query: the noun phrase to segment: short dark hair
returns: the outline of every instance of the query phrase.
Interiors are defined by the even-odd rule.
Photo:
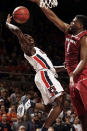
[[[76,15],[76,18],[82,23],[83,27],[83,29],[87,29],[87,16],[83,15]]]

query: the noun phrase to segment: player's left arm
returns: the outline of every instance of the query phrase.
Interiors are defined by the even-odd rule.
[[[6,21],[6,25],[9,30],[19,38],[20,38],[20,39],[24,37],[24,35],[19,27],[15,26],[16,25],[11,24],[11,20],[12,16],[11,17],[9,13]]]
[[[82,72],[85,67],[87,63],[87,36],[83,36],[81,40],[80,41],[81,46],[80,53],[80,62],[79,63],[73,72],[71,72],[70,77],[73,77],[73,80],[75,76]]]

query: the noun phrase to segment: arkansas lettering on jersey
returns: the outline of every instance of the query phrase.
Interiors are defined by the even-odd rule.
[[[77,35],[72,35],[68,34],[66,35],[65,46],[65,61],[68,73],[70,74],[70,72],[71,72],[75,69],[78,64],[80,60],[80,43],[79,42],[82,37],[86,35],[87,35],[87,30],[81,32]]]
[[[27,56],[25,53],[24,56],[33,67],[35,70],[37,72],[42,69],[49,69],[53,71],[54,74],[55,70],[52,63],[45,53],[43,51],[36,47],[34,47],[34,48],[36,52],[33,56]]]

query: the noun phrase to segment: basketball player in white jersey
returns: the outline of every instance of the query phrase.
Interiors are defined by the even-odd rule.
[[[48,117],[45,122],[43,127],[42,127],[41,131],[47,131],[47,130],[52,124],[55,120],[62,110],[63,102],[63,91],[64,91],[61,85],[57,79],[55,78],[56,70],[54,68],[52,63],[45,53],[39,49],[40,48],[35,47],[35,43],[33,38],[29,35],[27,34],[23,34],[23,32],[16,26],[10,23],[11,22],[11,18],[9,14],[6,23],[6,25],[11,32],[15,34],[18,38],[22,49],[24,52],[24,56],[33,67],[36,71],[35,79],[35,83],[37,87],[41,93],[43,101],[44,104],[39,103],[35,103],[30,100],[29,101],[27,96],[24,96],[21,98],[22,104],[20,104],[17,111],[18,111],[18,115],[23,116],[25,110],[27,110],[31,107],[43,110],[44,111],[50,113],[48,116]]]

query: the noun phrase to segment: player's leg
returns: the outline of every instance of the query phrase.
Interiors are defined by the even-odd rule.
[[[61,112],[63,108],[63,96],[62,95],[58,97],[57,97],[54,102],[56,103],[56,106],[54,106],[48,115],[48,118],[47,118],[41,131],[48,131],[46,130],[50,127],[57,117]]]
[[[49,112],[52,107],[52,105],[48,104],[49,105],[45,105],[41,103],[36,103],[32,100],[28,99],[28,96],[24,95],[24,97],[23,95],[20,102],[20,106],[19,104],[17,111],[17,113],[21,118],[24,114],[24,112],[25,112],[30,108],[32,108],[44,111],[45,112]]]
[[[61,85],[58,80],[54,77],[53,73],[49,70],[42,72],[41,73],[42,78],[44,85],[46,81],[47,84],[48,82],[49,88],[45,86],[44,87],[44,91],[45,89],[48,97],[49,104],[51,102],[55,102],[56,104],[54,108],[53,108],[48,116],[48,118],[46,120],[42,129],[42,131],[47,131],[47,130],[52,124],[55,120],[62,110],[63,100],[62,92],[64,91]],[[45,104],[45,101],[44,102]]]
[[[83,131],[87,131],[87,114],[84,107],[83,102],[81,98],[81,95],[79,91],[76,87],[71,87],[70,89],[71,99],[73,106],[73,107],[79,118],[81,122]],[[79,86],[81,85],[77,85],[75,86]]]
[[[83,106],[84,113],[79,116],[79,118],[81,122],[83,130],[83,131],[87,131],[87,79],[85,79],[81,81],[78,83],[78,89],[80,89],[79,92],[80,96]]]
[[[41,103],[36,103],[33,101],[29,99],[28,100],[27,102],[26,102],[24,106],[25,106],[25,108],[26,112],[29,108],[32,108],[40,110],[45,112],[49,112],[52,107],[52,105],[51,104],[45,105]]]
[[[50,127],[60,113],[61,113],[63,104],[63,96],[62,95],[58,97],[53,101],[56,103],[56,104],[52,110],[52,105],[48,104],[49,105],[44,105],[40,103],[36,103],[29,99],[28,100],[25,104],[26,105],[24,105],[26,110],[27,110],[31,107],[41,110],[45,112],[47,112],[51,111],[48,116],[48,117],[45,122],[44,127],[43,126],[42,131],[47,131],[48,127]],[[26,100],[27,98],[26,97],[28,96],[24,97]],[[22,99],[24,103],[25,100]]]
[[[41,103],[36,103],[34,108],[42,111],[46,112],[46,113],[50,111],[52,107],[52,105],[48,104],[49,105],[45,105]]]

